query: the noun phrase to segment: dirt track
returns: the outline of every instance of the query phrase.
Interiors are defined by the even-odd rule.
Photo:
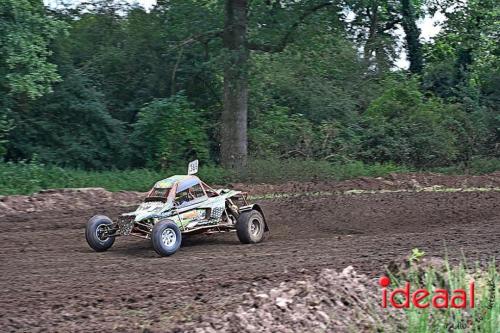
[[[159,258],[146,241],[133,238],[119,238],[112,249],[104,253],[95,253],[86,245],[83,231],[85,221],[96,212],[115,216],[127,207],[110,207],[106,209],[41,212],[35,212],[28,215],[9,215],[1,221],[3,231],[0,235],[0,331],[111,331],[139,331],[143,328],[155,329],[172,327],[180,320],[189,320],[202,313],[234,308],[238,304],[240,294],[251,287],[271,285],[317,271],[324,267],[340,269],[352,264],[357,271],[375,277],[381,274],[384,266],[396,257],[408,254],[412,248],[418,247],[430,255],[444,255],[445,249],[452,260],[459,260],[463,254],[472,262],[479,261],[484,263],[500,253],[500,193],[496,191],[451,192],[409,192],[298,197],[260,201],[267,213],[271,234],[266,242],[256,245],[240,245],[235,234],[203,236],[186,240],[178,254],[168,258]],[[497,186],[500,176],[495,175],[493,185]],[[485,185],[491,185],[491,175]]]

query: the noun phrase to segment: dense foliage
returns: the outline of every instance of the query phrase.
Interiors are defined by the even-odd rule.
[[[273,1],[250,1],[248,19],[248,135],[250,156],[257,159],[288,160],[320,160],[330,163],[391,163],[419,168],[470,164],[476,157],[500,157],[500,82],[499,55],[500,9],[497,1],[400,0],[340,1]],[[221,111],[223,107],[223,72],[228,59],[236,55],[223,47],[221,34],[224,24],[224,3],[230,1],[161,0],[149,11],[123,1],[94,1],[75,7],[46,8],[39,0],[0,0],[0,154],[7,161],[15,162],[35,160],[46,165],[96,170],[137,168],[172,169],[195,157],[208,164],[220,163]],[[423,42],[416,20],[439,11],[446,16],[439,34],[431,41]],[[410,63],[408,70],[398,69],[394,65],[404,49]]]
[[[133,145],[136,149],[136,161],[151,167],[160,166],[164,168],[175,167],[178,161],[190,161],[198,158],[202,162],[208,162],[208,139],[203,121],[203,113],[193,108],[183,95],[177,95],[170,98],[155,100],[140,110],[137,121],[134,125],[133,140]]]

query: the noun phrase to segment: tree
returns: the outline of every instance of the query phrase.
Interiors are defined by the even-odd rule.
[[[227,49],[226,60],[224,66],[224,106],[221,118],[222,125],[221,132],[221,160],[224,167],[240,171],[246,166],[247,160],[247,125],[248,103],[248,67],[249,50],[247,45],[248,5],[247,0],[227,0],[225,6],[225,18],[223,38],[224,47]]]
[[[275,17],[279,17],[286,13],[292,14],[284,28],[280,39],[272,44],[268,41],[259,40],[255,42],[249,41],[247,37],[249,4],[247,0],[225,0],[225,20],[223,36],[224,44],[227,51],[224,72],[224,108],[222,116],[221,143],[221,160],[223,166],[241,172],[246,165],[248,152],[247,147],[248,88],[248,62],[250,50],[269,52],[281,52],[293,39],[292,35],[305,20],[320,9],[333,5],[333,1],[324,1],[316,3],[304,8],[304,4],[300,2],[288,4],[278,2],[274,4],[269,1],[265,10],[272,12],[272,15],[263,15],[264,18],[271,18],[271,22],[276,22]],[[266,26],[270,25],[259,22],[258,26]]]
[[[500,7],[496,0],[461,0],[455,1],[447,0],[435,1],[430,1],[431,14],[439,10],[446,16],[446,20],[434,44],[430,49],[428,56],[431,62],[437,63],[451,60],[455,69],[454,78],[454,84],[469,84],[471,79],[477,82],[474,72],[486,68],[490,69],[498,60],[498,40],[500,36],[499,22],[500,14]],[[450,6],[453,10],[447,10]]]
[[[41,1],[33,0],[0,0],[0,131],[0,157],[4,156],[8,142],[9,132],[14,128],[13,115],[13,109],[25,108],[27,103],[31,100],[38,98],[52,90],[52,84],[60,80],[56,66],[47,59],[51,54],[49,47],[50,42],[65,30],[65,25],[60,21],[46,15]]]
[[[50,54],[49,43],[65,30],[65,24],[60,21],[46,15],[42,1],[34,0],[0,0],[0,57],[0,92],[5,95],[16,95],[33,99],[37,98],[50,91],[52,84],[60,80],[56,66],[48,61]]]
[[[393,162],[401,164],[411,164],[420,167],[447,165],[457,157],[458,151],[458,136],[456,132],[450,125],[453,121],[453,113],[450,107],[437,98],[426,98],[419,90],[419,83],[415,78],[407,81],[400,77],[398,84],[390,83],[388,88],[380,97],[373,101],[363,116],[362,146],[359,154],[361,158],[369,162]]]
[[[296,157],[322,159],[337,162],[358,159],[369,161],[389,161],[424,166],[470,160],[476,155],[498,153],[499,123],[498,104],[498,7],[495,0],[301,0],[216,0],[161,0],[149,11],[124,0],[98,0],[60,9],[44,9],[40,0],[0,0],[0,155],[7,150],[5,159],[15,161],[34,157],[46,163],[93,169],[111,167],[168,167],[194,157],[240,171],[244,169],[248,156],[285,158]],[[431,16],[438,6],[448,7],[440,35],[421,46],[417,21],[426,9]],[[403,36],[413,78],[409,84],[405,73],[394,68]],[[67,25],[69,38],[60,33]],[[405,33],[401,36],[396,32],[401,26]]]
[[[423,69],[423,61],[422,46],[420,42],[420,30],[415,22],[417,18],[412,0],[401,0],[401,14],[402,18],[401,21],[405,35],[406,44],[409,62],[410,62],[409,71],[415,74],[420,74]]]
[[[365,63],[368,69],[379,76],[383,76],[394,64],[397,57],[396,38],[397,40],[396,30],[399,23],[401,23],[401,18],[399,8],[400,5],[399,0],[345,0],[344,5],[354,16],[353,20],[347,24],[349,31],[352,36],[363,50],[363,55]]]
[[[55,85],[53,91],[30,103],[23,112],[17,112],[12,115],[16,125],[10,133],[10,139],[8,156],[11,160],[30,159],[36,156],[38,161],[48,164],[85,169],[101,169],[113,167],[122,168],[126,163],[126,143],[122,123],[112,118],[106,109],[103,99],[103,95],[96,91],[91,82],[80,72],[76,70],[70,65],[61,65],[58,67],[64,81]]]
[[[428,92],[436,94],[444,98],[458,110],[465,113],[461,118],[460,122],[463,128],[462,151],[462,160],[467,163],[475,154],[498,154],[499,122],[499,101],[498,79],[500,71],[500,49],[498,41],[500,37],[499,21],[500,9],[496,0],[458,0],[430,1],[430,13],[440,10],[446,17],[441,30],[432,45],[427,46],[426,59],[426,69],[423,76],[423,86]]]
[[[147,166],[164,168],[180,166],[184,166],[186,161],[197,159],[203,162],[208,162],[208,140],[206,132],[206,126],[203,121],[202,111],[195,110],[184,94],[181,93],[164,99],[158,99],[148,104],[140,111],[137,123],[134,124],[133,143],[135,150],[135,160],[144,162]]]

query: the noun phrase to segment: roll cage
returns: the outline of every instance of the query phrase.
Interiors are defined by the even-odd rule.
[[[200,202],[212,197],[219,196],[220,194],[197,177],[192,175],[186,176],[174,176],[163,180],[156,183],[146,196],[143,202],[160,201],[165,203],[172,202],[175,207],[180,208],[192,205]]]

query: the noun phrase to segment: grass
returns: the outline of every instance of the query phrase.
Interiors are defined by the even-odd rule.
[[[433,168],[428,171],[454,175],[461,174],[469,174],[476,175],[495,172],[500,170],[500,158],[472,158],[468,164],[461,163],[456,165],[445,167],[439,167]]]
[[[162,171],[145,169],[123,170],[90,171],[48,166],[36,163],[0,163],[0,195],[29,194],[45,189],[55,188],[102,187],[110,191],[147,191],[155,181],[162,179],[174,174],[182,174],[186,172],[185,168],[178,168]],[[247,171],[243,174],[235,174],[217,166],[201,165],[199,175],[206,183],[217,184],[226,184],[232,182],[270,183],[280,183],[286,181],[344,180],[359,177],[374,177],[385,176],[391,173],[403,173],[416,170],[390,163],[384,164],[368,164],[358,161],[342,164],[333,164],[325,161],[295,160],[250,160]],[[500,170],[500,159],[496,160],[475,160],[471,165],[474,174],[489,172]],[[432,170],[448,173],[460,173],[460,167],[448,168],[450,169]]]
[[[158,180],[162,179],[174,174],[185,174],[186,170],[182,168],[162,171],[143,169],[127,170],[90,171],[71,169],[65,169],[53,166],[46,166],[35,163],[0,163],[0,195],[29,194],[45,189],[52,188],[102,187],[110,191],[146,191]],[[362,176],[382,176],[392,172],[403,172],[407,169],[391,165],[367,165],[357,162],[347,165],[333,165],[326,162],[302,161],[266,161],[259,160],[251,162],[245,174],[235,174],[216,166],[201,166],[199,176],[208,183],[217,184],[226,184],[230,182],[251,182],[272,183],[281,182],[289,180],[306,181],[317,179],[343,179]]]
[[[0,163],[0,195],[30,194],[44,189],[57,188],[102,187],[110,191],[147,191],[155,182],[159,180],[175,174],[186,174],[185,170],[158,171],[146,169],[124,170],[91,171],[63,168],[52,166],[46,166],[34,163]],[[223,181],[226,173],[223,169],[209,166],[205,166],[200,171],[200,175],[205,181],[210,183]]]
[[[342,180],[360,177],[372,177],[385,176],[391,173],[402,173],[410,171],[408,168],[390,163],[384,164],[366,164],[360,161],[356,161],[343,164],[334,164],[324,161],[302,160],[255,160],[249,163],[247,172],[239,177],[241,181],[267,183],[280,183],[286,181],[309,181],[329,179],[330,180]]]
[[[0,165],[0,194],[4,195],[21,194],[30,194],[44,189],[53,188],[94,187],[103,187],[111,191],[126,190],[135,190],[142,191],[147,189],[153,182],[161,177],[160,173],[154,171],[142,169],[123,171],[88,171],[69,169],[65,169],[57,167],[22,163],[16,164],[4,163]]]
[[[452,291],[461,288],[468,293],[470,280],[474,280],[475,286],[475,308],[458,309],[452,308],[437,309],[430,306],[424,309],[414,307],[410,301],[410,309],[405,309],[408,320],[406,332],[411,333],[436,333],[459,332],[496,333],[500,324],[500,307],[498,287],[500,280],[494,260],[485,272],[477,267],[473,270],[468,269],[463,263],[456,267],[451,267],[446,259],[445,264],[445,272],[437,272],[432,269],[427,269],[422,277],[421,272],[411,271],[406,278],[411,284],[411,293],[418,288],[424,288],[430,292],[438,288],[446,288],[450,294],[450,299],[453,294]],[[406,281],[398,281],[397,278],[392,277],[395,286],[402,287]],[[444,286],[441,278],[444,277]]]

